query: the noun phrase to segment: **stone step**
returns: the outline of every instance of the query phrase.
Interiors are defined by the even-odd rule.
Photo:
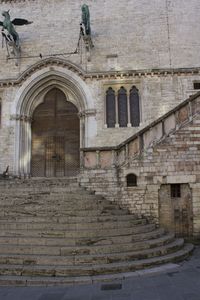
[[[88,194],[82,194],[79,192],[81,194],[68,193],[59,194],[55,193],[43,194],[42,195],[38,194],[29,194],[31,193],[23,194],[15,193],[15,195],[14,192],[9,195],[8,194],[4,194],[0,196],[0,204],[3,208],[3,206],[8,207],[15,205],[29,206],[38,205],[47,205],[45,204],[53,205],[57,204],[62,205],[73,205],[78,207],[80,203],[81,204],[85,204],[104,205],[111,207],[118,206],[115,202],[111,202],[99,196],[98,197],[94,195]]]
[[[119,205],[112,203],[108,204],[103,202],[96,202],[92,200],[88,201],[79,201],[75,202],[75,200],[71,201],[48,201],[40,202],[40,203],[35,201],[29,200],[29,204],[28,202],[16,201],[10,201],[6,203],[4,203],[0,199],[0,209],[2,210],[23,209],[29,211],[45,210],[45,207],[50,210],[54,209],[55,210],[62,210],[62,209],[67,211],[70,210],[74,211],[75,210],[87,209],[96,210],[100,209],[101,210],[106,210],[121,209]],[[128,210],[122,209],[124,210],[128,212]]]
[[[134,250],[128,252],[112,253],[102,253],[78,255],[76,254],[65,256],[56,256],[50,255],[52,256],[40,255],[11,255],[7,254],[3,255],[0,255],[0,264],[6,264],[11,265],[9,264],[20,265],[47,265],[68,266],[72,266],[79,265],[81,266],[87,264],[87,265],[100,264],[108,264],[117,262],[128,261],[133,261],[139,259],[144,259],[161,255],[165,255],[173,251],[178,250],[183,246],[184,240],[182,239],[178,239],[174,241],[165,245],[138,251]]]
[[[91,231],[88,235],[86,230],[80,233],[77,233],[73,231],[68,233],[64,232],[57,232],[53,233],[49,232],[31,231],[25,231],[1,232],[0,239],[0,244],[16,244],[21,245],[19,244],[32,245],[56,245],[63,246],[81,242],[81,244],[90,245],[95,244],[95,241],[104,241],[107,239],[113,238],[113,241],[117,241],[119,236],[119,241],[126,239],[136,241],[140,240],[140,234],[145,239],[146,234],[149,239],[149,236],[153,237],[163,233],[162,229],[153,230],[153,227],[149,228],[145,228],[145,230],[136,230],[134,233],[132,229],[129,232],[123,231],[120,233],[117,231],[111,231],[106,234],[101,231],[97,231],[95,235]],[[75,242],[71,243],[74,238]]]
[[[108,236],[110,235],[100,236],[91,234],[91,237],[87,236],[88,237],[77,236],[73,233],[67,237],[61,236],[60,232],[59,234],[54,233],[50,236],[47,232],[43,237],[39,237],[27,236],[16,237],[17,233],[13,233],[9,236],[1,237],[0,253],[7,251],[10,253],[10,251],[18,251],[17,248],[23,248],[27,248],[27,251],[36,251],[37,253],[41,253],[37,251],[46,251],[45,254],[51,254],[51,247],[55,248],[56,253],[59,253],[61,248],[64,254],[65,246],[73,246],[78,245],[76,246],[104,245],[117,244],[126,243],[130,243],[134,240],[135,241],[141,240],[139,239],[144,238],[146,233],[148,237],[158,236],[156,235],[160,233],[155,230],[155,232],[147,228],[142,232],[138,232],[129,234],[119,235],[114,236],[114,235]],[[2,243],[5,241],[5,244]]]
[[[148,237],[143,234],[143,238],[141,238],[138,234],[138,239],[133,242],[135,243],[123,243],[102,245],[100,244],[95,244],[87,246],[80,246],[76,247],[72,246],[66,246],[61,249],[61,254],[65,256],[66,255],[77,254],[93,254],[100,253],[98,254],[109,253],[115,253],[131,251],[136,250],[142,250],[154,247],[161,246],[167,243],[172,242],[174,238],[174,234],[167,234],[163,235],[163,231],[157,231],[152,232],[152,236],[148,235]]]
[[[152,232],[155,228],[155,224],[150,224],[146,225],[136,225],[132,227],[128,228],[124,228],[102,229],[92,229],[92,228],[84,230],[70,230],[60,231],[51,231],[45,230],[47,231],[35,230],[14,230],[4,231],[0,232],[0,243],[9,243],[9,239],[13,236],[12,241],[17,241],[17,243],[30,243],[37,244],[37,240],[39,244],[39,242],[45,235],[48,236],[59,237],[65,238],[65,243],[69,243],[68,239],[74,238],[83,239],[100,238],[115,237],[119,236],[122,237],[141,233]],[[62,238],[61,240],[56,242],[62,242]],[[45,243],[46,245],[47,239]]]
[[[27,216],[31,215],[37,217],[45,217],[49,218],[54,217],[84,217],[84,216],[89,218],[94,216],[98,217],[99,216],[105,216],[107,215],[112,216],[127,215],[128,213],[126,210],[118,209],[109,210],[105,209],[98,209],[91,210],[93,209],[71,210],[57,210],[39,209],[34,211],[30,210],[24,210],[20,208],[18,209],[14,209],[14,208],[11,210],[0,210],[0,217],[4,217],[4,216],[8,217],[17,216],[17,217],[24,216],[28,215]]]
[[[6,205],[6,200],[8,201],[16,201],[27,202],[31,200],[35,201],[39,203],[43,203],[46,201],[50,201],[54,202],[54,201],[63,203],[66,202],[75,200],[80,201],[92,200],[97,203],[101,200],[102,201],[103,199],[104,203],[109,203],[109,201],[105,199],[101,196],[100,195],[96,196],[92,194],[87,193],[81,190],[80,190],[73,192],[68,192],[65,190],[66,191],[61,193],[50,191],[41,193],[37,192],[31,192],[27,191],[26,193],[24,192],[15,191],[7,193],[1,193],[0,198],[1,202]]]
[[[68,181],[70,182],[64,181],[51,181],[45,180],[40,182],[31,180],[26,182],[22,180],[14,181],[16,180],[4,179],[0,179],[0,188],[14,188],[18,189],[23,188],[46,188],[68,187],[73,186],[73,187],[77,186],[78,187],[80,186],[78,182],[76,181]]]
[[[94,201],[91,199],[86,199],[88,200],[81,199],[77,202],[76,199],[69,200],[71,201],[63,200],[55,201],[55,199],[51,201],[47,200],[39,201],[41,202],[34,200],[24,200],[16,201],[12,199],[13,200],[7,201],[9,200],[0,200],[0,209],[9,209],[17,208],[31,210],[35,210],[42,209],[46,206],[47,209],[61,209],[59,208],[66,210],[87,208],[96,209],[119,209],[119,205],[118,205],[114,203],[106,203],[103,201]]]
[[[16,186],[19,185],[29,186],[36,185],[36,186],[43,185],[56,185],[56,186],[64,184],[65,185],[69,185],[73,183],[78,183],[78,177],[76,176],[73,176],[69,177],[51,177],[53,178],[47,177],[34,177],[26,179],[14,178],[10,178],[5,180],[0,180],[0,182],[2,185],[7,184]]]
[[[156,257],[138,260],[118,262],[111,263],[105,264],[79,265],[56,266],[52,265],[16,265],[0,264],[0,275],[3,276],[7,275],[28,276],[44,276],[48,277],[79,276],[92,276],[102,274],[109,274],[127,272],[134,271],[152,266],[170,262],[175,262],[179,261],[188,256],[191,251],[193,250],[193,246],[190,244],[186,244],[183,248],[175,252],[163,255]]]
[[[60,188],[61,190],[66,189],[80,189],[80,187],[79,183],[54,183],[56,184],[50,183],[45,183],[47,182],[41,183],[36,183],[32,182],[29,184],[28,184],[21,182],[21,181],[15,184],[15,183],[8,180],[1,180],[0,178],[0,189],[4,190],[2,189],[9,190],[7,189],[14,190],[29,190],[36,191],[41,190],[39,191],[48,190],[57,190]]]
[[[19,211],[32,212],[44,211],[45,212],[52,211],[59,212],[61,211],[70,212],[86,210],[97,211],[103,212],[105,211],[107,212],[118,211],[120,210],[123,215],[125,211],[127,215],[131,213],[126,209],[122,209],[119,205],[112,204],[105,204],[101,202],[97,203],[96,203],[92,201],[78,201],[80,202],[75,204],[72,202],[53,202],[39,203],[30,201],[30,203],[21,202],[17,203],[16,202],[7,204],[0,204],[0,211],[5,212]]]
[[[157,234],[156,236],[152,236],[151,239],[145,239],[136,241],[133,243],[128,243],[108,244],[102,244],[82,246],[70,245],[64,244],[64,241],[60,239],[55,239],[55,241],[48,239],[48,243],[44,238],[43,246],[47,245],[52,246],[57,246],[59,243],[60,249],[57,251],[58,246],[55,251],[61,254],[56,255],[66,256],[73,255],[94,254],[117,253],[134,251],[139,250],[143,250],[156,247],[162,246],[166,244],[171,243],[174,239],[174,234],[167,234],[160,236]],[[37,242],[33,245],[28,245],[29,247],[25,244],[24,248],[23,253],[29,256],[32,255],[32,248],[38,248],[34,251],[39,251],[38,245],[41,246],[41,242]],[[10,249],[6,248],[6,245],[2,247],[4,252]],[[20,253],[15,253],[12,255],[18,254],[22,255],[21,251]],[[5,253],[0,255],[6,255],[10,252]],[[51,250],[49,254],[51,257]],[[15,247],[14,243],[11,244]],[[26,252],[27,249],[27,254]]]
[[[1,188],[0,186],[1,197],[10,197],[17,196],[15,197],[30,196],[28,195],[35,196],[42,196],[46,197],[52,194],[56,196],[59,192],[62,196],[63,195],[71,194],[80,193],[81,190],[83,194],[90,195],[92,194],[90,194],[84,190],[82,190],[78,187],[68,186],[70,187],[66,187],[48,188],[44,187],[42,188],[38,187],[34,189],[35,188],[17,188],[13,189],[8,187],[7,189],[5,188]]]
[[[15,215],[11,215],[1,216],[0,221],[0,223],[3,223],[13,221],[20,222],[35,223],[48,222],[48,224],[51,220],[52,224],[54,223],[69,223],[73,224],[84,222],[88,223],[97,222],[107,222],[130,221],[134,219],[134,216],[130,214],[131,215],[107,215],[79,216],[63,216],[65,217],[59,216],[50,216],[52,215],[46,216],[36,216],[31,214],[29,215],[21,215],[19,216]]]
[[[102,222],[104,221],[86,223],[88,222],[82,223],[70,223],[64,222],[54,223],[50,222],[32,223],[15,221],[13,222],[7,221],[6,223],[1,221],[0,222],[0,230],[1,232],[5,230],[34,230],[47,231],[45,230],[51,231],[55,230],[56,231],[61,231],[70,230],[87,230],[91,229],[91,227],[94,229],[108,229],[129,228],[136,225],[143,225],[147,224],[147,220],[145,219],[132,219],[132,220],[125,221],[127,220],[117,221],[119,220],[112,221]]]
[[[73,256],[74,258],[74,262],[72,258],[68,260],[73,262],[74,265],[80,265],[91,264],[89,265],[98,264],[106,264],[118,262],[123,261],[130,261],[149,258],[151,257],[155,257],[161,255],[165,255],[171,252],[178,250],[182,247],[184,243],[183,239],[176,240],[166,245],[159,247],[152,248],[144,250],[133,250],[129,252],[124,252],[120,251],[120,253],[105,253],[92,255],[92,254],[85,256],[87,255],[77,255]],[[65,258],[67,257],[66,255]]]
[[[163,228],[158,228],[144,219],[130,214],[128,210],[122,209],[114,202],[110,202],[99,195],[86,191],[79,187],[77,178],[66,179],[42,179],[31,180],[0,181],[0,283],[5,282],[5,276],[9,274],[7,281],[11,282],[14,275],[24,278],[30,275],[37,278],[30,282],[36,282],[39,275],[48,278],[56,276],[60,277],[63,283],[63,275],[67,278],[78,276],[91,276],[101,274],[132,271],[153,265],[175,260],[186,256],[192,250],[192,246],[183,246],[183,239],[175,239],[173,234],[166,234]],[[56,278],[54,282],[59,282]]]
[[[106,201],[103,199],[95,199],[94,196],[88,195],[84,196],[76,197],[74,195],[67,198],[66,196],[58,198],[51,198],[53,199],[48,198],[40,197],[40,199],[33,197],[28,196],[27,198],[23,196],[19,198],[15,197],[9,198],[0,199],[0,208],[3,210],[9,210],[19,208],[17,209],[35,210],[48,208],[46,209],[54,209],[75,210],[81,210],[82,208],[95,209],[102,209],[107,210],[120,209],[119,205],[113,202],[113,203]]]
[[[92,240],[70,240],[64,245],[56,245],[49,239],[48,241],[49,245],[38,245],[39,241],[35,244],[32,243],[28,245],[27,244],[17,245],[12,243],[11,245],[5,244],[0,246],[0,253],[5,253],[32,254],[63,255],[70,255],[73,253],[79,253],[77,254],[86,253],[96,253],[98,250],[100,253],[109,252],[131,251],[133,249],[145,249],[149,247],[149,245],[155,245],[159,243],[164,243],[167,241],[172,239],[173,237],[167,235],[163,236],[163,230],[156,230],[147,233],[137,234],[131,237],[122,238],[116,237],[108,238],[106,239],[96,238]]]

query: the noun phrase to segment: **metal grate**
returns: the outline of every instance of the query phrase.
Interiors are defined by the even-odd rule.
[[[38,106],[34,114],[34,121],[32,127],[32,161],[31,166],[32,176],[39,177],[53,177],[74,176],[78,174],[80,162],[80,153],[79,148],[80,143],[79,139],[80,131],[80,126],[77,114],[77,108],[71,103],[66,101],[65,95],[60,91],[56,89],[53,89],[46,95],[44,103]]]

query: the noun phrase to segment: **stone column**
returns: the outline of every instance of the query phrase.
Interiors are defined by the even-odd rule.
[[[84,115],[85,125],[85,136],[84,140],[85,140],[84,144],[85,147],[89,147],[92,146],[93,141],[96,137],[97,133],[97,129],[96,114],[96,110],[94,109],[89,109],[82,112],[83,117]]]
[[[85,115],[81,112],[77,114],[79,115],[78,116],[80,120],[80,148],[84,148],[85,146]]]
[[[16,128],[15,135],[15,175],[17,175],[21,177],[30,177],[31,151],[31,125],[32,119],[30,116],[22,115],[12,115],[10,119],[15,121],[15,130]]]

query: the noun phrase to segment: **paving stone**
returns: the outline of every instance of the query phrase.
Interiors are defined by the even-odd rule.
[[[65,294],[66,293],[59,292],[61,293],[47,293],[42,295],[37,299],[40,300],[62,300]]]
[[[106,300],[104,299],[108,300],[112,300],[112,295],[107,295],[105,299],[105,295],[92,295],[92,296],[91,300]]]
[[[199,300],[199,294],[195,293],[186,293],[188,294],[183,294],[183,299],[186,300]]]

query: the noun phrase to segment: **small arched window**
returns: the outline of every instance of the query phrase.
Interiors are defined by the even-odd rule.
[[[106,92],[106,123],[108,128],[115,127],[116,119],[115,99],[115,93],[114,91],[110,86]]]
[[[119,126],[122,127],[127,127],[128,120],[127,103],[127,92],[125,88],[123,87],[121,87],[118,92],[118,116]]]
[[[127,187],[130,187],[137,186],[137,176],[134,174],[128,174],[126,177]]]
[[[130,121],[132,126],[134,127],[138,127],[140,123],[140,115],[139,98],[138,89],[134,86],[133,86],[130,91]]]

